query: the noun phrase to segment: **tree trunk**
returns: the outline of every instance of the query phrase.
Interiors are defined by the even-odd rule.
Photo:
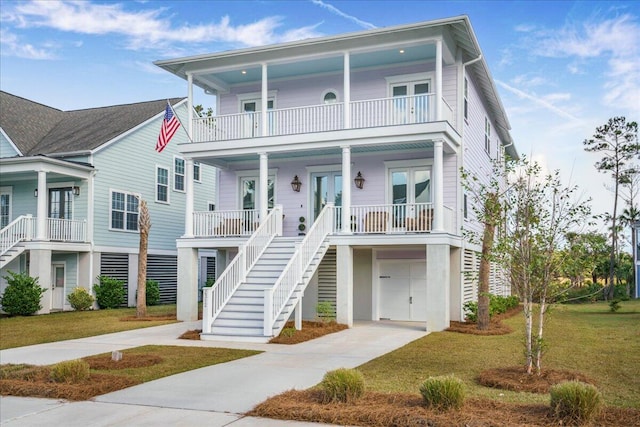
[[[525,320],[525,360],[526,358],[525,366],[527,374],[531,375],[533,371],[533,364],[532,341],[532,303],[530,299],[524,302],[523,309]],[[526,298],[530,298],[528,295]]]
[[[543,337],[544,321],[544,317],[546,309],[546,297],[541,297],[540,303],[539,310],[540,308],[538,323],[538,332],[536,344],[535,348],[536,366],[536,371],[537,375],[541,376],[541,366],[543,347]]]
[[[479,269],[478,298],[477,329],[481,330],[485,330],[489,329],[490,323],[490,302],[489,298],[490,282],[491,254],[494,240],[497,216],[499,216],[499,207],[498,196],[495,194],[488,194],[486,199],[484,208],[485,214],[484,229],[482,243],[482,250]]]
[[[140,199],[139,228],[140,236],[138,266],[137,291],[136,318],[143,318],[147,316],[146,303],[146,284],[147,262],[148,237],[151,224],[150,217],[147,206],[146,201]]]

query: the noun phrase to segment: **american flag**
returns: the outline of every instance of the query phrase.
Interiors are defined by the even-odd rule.
[[[180,123],[176,117],[168,101],[167,104],[164,117],[155,150],[160,153],[162,152],[180,126]]]

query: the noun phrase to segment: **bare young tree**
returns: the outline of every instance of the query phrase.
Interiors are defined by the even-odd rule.
[[[140,198],[139,215],[139,230],[140,234],[138,266],[137,291],[136,318],[143,318],[147,316],[146,301],[146,284],[147,262],[148,238],[151,225],[150,215],[148,209],[146,201]]]
[[[629,180],[629,174],[632,169],[628,167],[631,160],[635,160],[640,153],[640,146],[637,135],[638,126],[636,122],[627,122],[625,117],[614,117],[609,119],[607,123],[597,128],[592,138],[584,140],[585,150],[589,152],[598,152],[603,155],[602,159],[595,164],[596,169],[601,172],[610,173],[614,183],[614,198],[613,211],[610,216],[611,222],[611,236],[612,242],[610,255],[608,288],[605,297],[613,300],[615,283],[614,279],[616,260],[618,233],[617,222],[617,211],[620,185]]]

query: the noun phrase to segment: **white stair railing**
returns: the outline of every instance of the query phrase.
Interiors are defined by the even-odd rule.
[[[31,215],[25,215],[17,218],[1,230],[0,231],[0,255],[4,254],[19,242],[23,240],[30,240],[34,236],[35,220]]]
[[[277,205],[269,214],[247,241],[239,249],[238,253],[217,280],[212,287],[203,288],[203,333],[211,333],[212,324],[236,290],[245,279],[247,274],[275,236],[282,235],[282,205]]]
[[[296,251],[273,287],[264,290],[264,325],[263,332],[265,336],[271,336],[273,332],[273,326],[289,300],[295,289],[302,280],[306,270],[329,234],[333,232],[334,224],[334,203],[328,203],[318,216],[304,239],[296,249]]]

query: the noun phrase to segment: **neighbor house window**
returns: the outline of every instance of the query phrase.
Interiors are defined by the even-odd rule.
[[[485,150],[489,155],[490,153],[490,146],[491,126],[489,120],[485,116]]]
[[[464,119],[468,121],[468,81],[466,77],[464,80],[464,99],[463,103],[464,107]]]
[[[193,165],[193,178],[195,182],[201,182],[201,170],[200,163],[198,162],[194,162]]]
[[[169,169],[161,167],[156,167],[156,201],[160,202],[169,203],[169,190],[168,192],[169,184]]]
[[[2,187],[0,190],[0,229],[6,227],[10,223],[11,219],[11,187]]]
[[[215,204],[213,203],[208,203],[208,211],[215,211]]]
[[[324,95],[323,100],[324,104],[333,104],[337,103],[337,96],[335,92],[329,91]]]
[[[111,191],[111,210],[110,214],[111,222],[111,229],[115,230],[132,231],[138,231],[138,223],[139,209],[138,196],[131,193],[116,191]]]
[[[174,160],[174,191],[185,191],[185,160],[181,158],[175,157]]]

